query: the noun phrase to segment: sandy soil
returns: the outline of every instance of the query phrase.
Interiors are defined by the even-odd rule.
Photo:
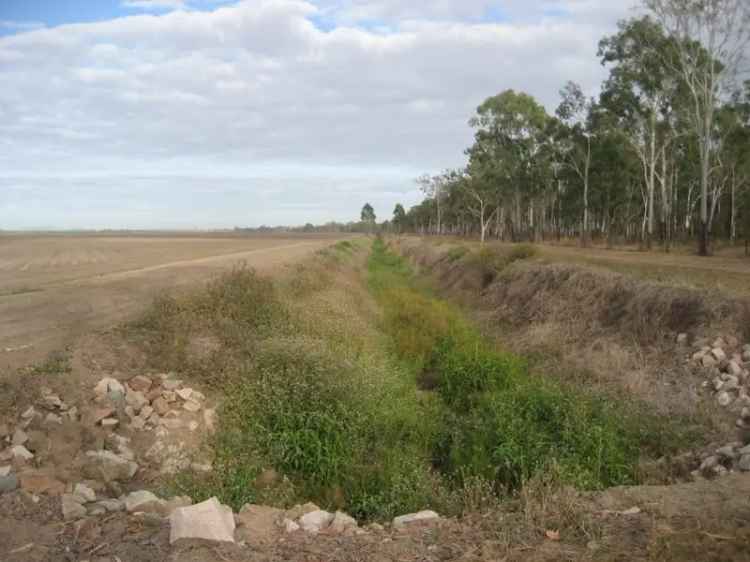
[[[122,236],[63,235],[59,236],[0,236],[0,372],[41,360],[51,351],[65,347],[87,332],[117,324],[139,312],[161,291],[188,287],[207,280],[221,272],[243,263],[260,271],[268,271],[298,260],[334,242],[336,238],[331,236],[237,237],[156,236],[152,235]]]

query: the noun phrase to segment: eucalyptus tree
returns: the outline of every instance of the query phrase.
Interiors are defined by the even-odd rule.
[[[601,98],[608,110],[618,117],[621,126],[627,133],[627,139],[641,162],[644,182],[642,236],[650,249],[654,235],[656,183],[658,179],[661,187],[661,221],[663,230],[670,219],[670,201],[667,176],[669,148],[676,136],[675,127],[676,118],[675,109],[680,83],[669,73],[669,65],[676,56],[676,44],[666,36],[658,23],[648,16],[641,18],[620,22],[618,34],[600,40],[598,54],[603,64],[612,66],[608,80],[604,84]]]
[[[690,94],[692,105],[689,117],[698,147],[700,167],[701,204],[700,208],[699,255],[708,256],[711,232],[709,221],[709,194],[715,154],[714,138],[717,110],[721,97],[742,70],[750,39],[750,2],[746,0],[643,0],[644,6],[650,10],[677,46],[677,57],[665,56],[664,61],[672,75],[684,83]]]
[[[393,213],[392,223],[396,230],[399,235],[406,226],[406,211],[401,203],[396,203]]]
[[[559,129],[558,145],[566,163],[582,181],[582,195],[583,211],[581,235],[581,241],[584,248],[588,245],[590,237],[589,226],[589,194],[592,145],[592,133],[588,125],[588,119],[594,102],[586,98],[580,86],[574,82],[570,81],[560,90],[561,102],[556,111],[558,117],[564,126]]]
[[[533,206],[533,193],[538,186],[533,179],[535,162],[544,142],[544,134],[549,118],[544,108],[529,94],[507,90],[497,95],[489,98],[480,105],[469,123],[475,130],[475,143],[467,151],[469,158],[468,172],[475,191],[482,194],[482,208],[494,200],[496,213],[503,213],[506,205],[510,199],[512,232],[513,240],[518,238],[524,224],[522,210],[525,194]]]

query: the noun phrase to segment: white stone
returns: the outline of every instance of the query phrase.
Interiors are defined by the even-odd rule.
[[[182,389],[178,389],[175,391],[176,393],[181,399],[186,401],[190,399],[193,392],[192,388],[187,387]]]
[[[177,508],[170,514],[170,545],[182,539],[197,539],[215,542],[225,542],[234,543],[235,520],[231,508],[223,505],[214,497],[206,501],[192,506]]]
[[[684,333],[680,333],[677,337],[677,343],[681,345],[687,344],[688,340],[688,334]]]
[[[123,398],[125,394],[125,387],[118,381],[111,377],[103,377],[97,384],[94,389],[96,396],[101,399],[106,397],[112,400],[117,401]]]
[[[135,413],[139,413],[144,406],[148,405],[148,401],[145,397],[142,392],[135,391],[131,391],[127,393],[126,399],[126,403],[133,408]]]
[[[62,511],[64,520],[68,521],[82,518],[86,516],[86,510],[83,506],[79,498],[72,494],[63,494],[61,499],[62,505]]]
[[[20,459],[24,461],[28,461],[34,458],[34,455],[27,449],[21,445],[16,445],[11,448],[11,453],[13,458]]]
[[[750,454],[744,454],[740,459],[737,466],[740,471],[745,472],[750,472]]]
[[[141,490],[129,494],[123,499],[126,511],[130,513],[140,512],[162,514],[166,511],[166,502],[149,491]]]
[[[206,409],[203,414],[204,422],[206,429],[209,433],[213,433],[216,428],[216,422],[217,418],[215,409]]]
[[[337,510],[329,527],[330,531],[337,534],[346,532],[348,530],[357,528],[358,524],[356,520],[347,514]]]
[[[61,417],[52,413],[48,413],[46,417],[45,418],[44,423],[49,425],[54,424],[56,424],[61,425],[63,421]]]
[[[20,429],[16,429],[12,437],[12,445],[23,445],[29,440],[28,435],[24,431]]]
[[[188,400],[184,402],[183,407],[186,411],[193,413],[197,412],[201,409],[201,405],[197,402],[192,400]]]
[[[105,499],[96,503],[95,505],[103,508],[107,512],[118,512],[124,510],[124,505],[122,501],[115,499]]]
[[[199,426],[198,422],[192,421],[191,421],[188,426],[188,429],[192,432],[196,431],[197,430]]]
[[[733,360],[727,364],[726,372],[734,376],[738,376],[742,373],[742,369],[738,363]]]
[[[78,483],[75,487],[73,493],[77,496],[81,498],[86,502],[92,502],[96,501],[96,495],[94,490],[82,483]]]
[[[435,512],[430,510],[426,510],[415,513],[399,516],[393,519],[393,526],[397,528],[415,522],[439,519],[439,515]]]
[[[732,398],[729,393],[725,391],[722,391],[717,394],[717,401],[719,405],[725,407],[732,403]]]
[[[169,391],[173,391],[179,388],[182,384],[181,380],[172,379],[168,379],[163,381],[162,385],[165,390]]]
[[[193,400],[198,401],[204,401],[206,397],[203,393],[199,392],[200,391],[193,390],[190,398]]]
[[[1,466],[0,469],[0,477],[4,477],[9,475],[11,471],[12,467],[9,465],[5,466]]]
[[[115,427],[119,424],[119,420],[115,418],[106,418],[101,421],[101,423],[102,427],[106,428],[110,428],[110,429]]]
[[[721,361],[726,360],[727,357],[725,352],[724,351],[721,347],[714,347],[711,352],[713,356],[716,360],[720,362]]]
[[[334,519],[334,515],[324,510],[315,510],[300,517],[299,522],[302,529],[307,532],[312,534],[316,534],[327,528]]]
[[[292,533],[297,531],[301,528],[300,527],[297,523],[290,519],[286,518],[285,518],[283,522],[283,526],[286,533]]]
[[[98,451],[86,451],[86,461],[83,467],[84,473],[90,478],[106,482],[130,480],[134,476],[138,469],[138,464],[107,450],[102,450]]]
[[[711,355],[706,354],[702,357],[701,361],[704,368],[708,368],[713,367],[717,364],[717,360]]]
[[[28,419],[33,418],[33,417],[35,413],[35,408],[31,405],[21,416],[22,419]]]

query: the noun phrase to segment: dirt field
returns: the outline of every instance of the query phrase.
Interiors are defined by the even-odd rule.
[[[163,290],[189,286],[206,280],[226,269],[242,263],[257,269],[266,271],[297,260],[333,242],[337,237],[321,235],[279,237],[167,235],[106,236],[82,235],[0,235],[0,372],[38,361],[51,351],[62,348],[87,331],[116,324],[138,312]]]

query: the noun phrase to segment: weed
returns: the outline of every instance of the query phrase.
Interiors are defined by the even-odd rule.
[[[70,363],[70,357],[67,351],[54,351],[49,353],[45,359],[41,362],[28,368],[25,374],[39,376],[56,376],[68,374],[72,371],[72,367]]]

